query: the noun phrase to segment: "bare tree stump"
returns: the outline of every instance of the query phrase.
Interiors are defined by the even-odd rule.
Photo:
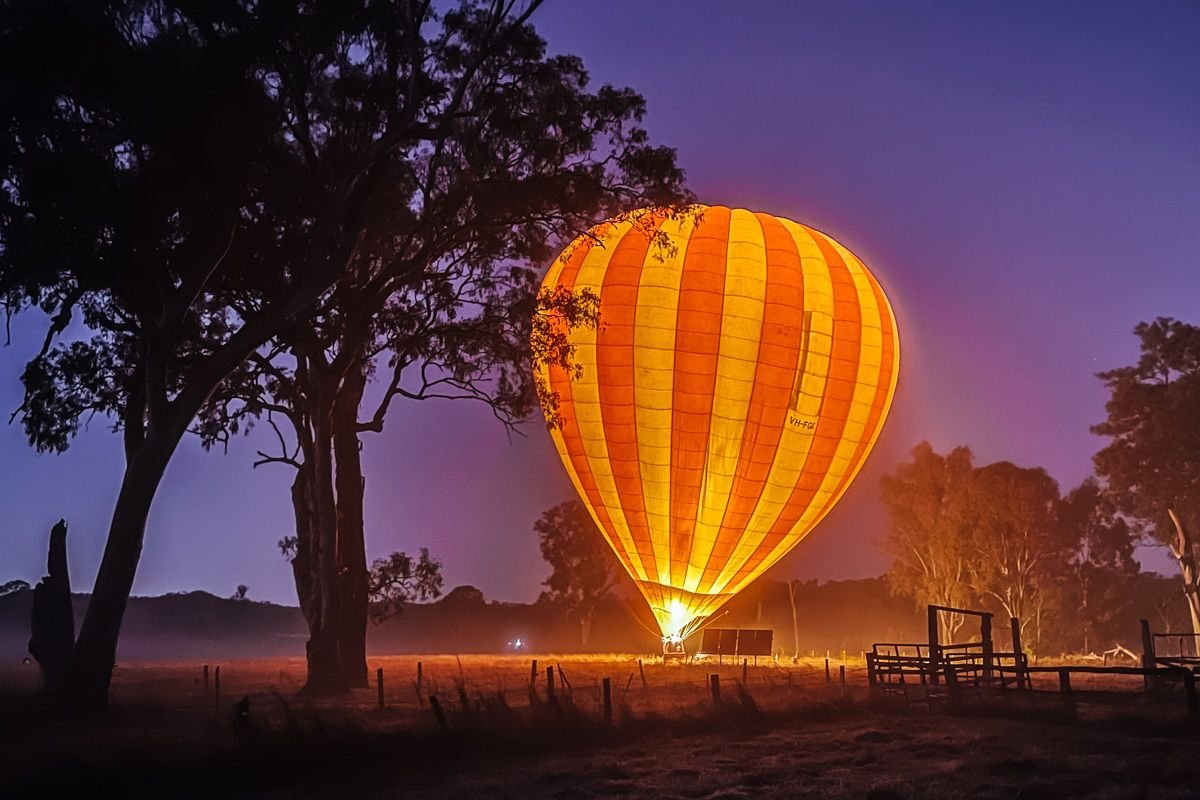
[[[75,628],[65,541],[68,526],[61,518],[51,531],[48,551],[47,574],[34,589],[31,619],[31,637],[28,647],[30,653],[38,663],[43,675],[46,692],[52,693],[65,673],[74,648]]]

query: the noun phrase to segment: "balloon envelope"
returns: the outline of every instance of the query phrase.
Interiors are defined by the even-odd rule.
[[[893,399],[898,371],[899,349],[894,315],[878,282],[851,252],[825,234],[788,220],[746,210],[704,206],[673,219],[652,213],[603,225],[576,241],[552,266],[542,286],[592,290],[600,296],[600,328],[574,328],[567,333],[582,373],[574,377],[558,366],[542,368],[541,376],[558,396],[560,423],[550,432],[567,472],[599,528],[647,600],[665,636],[684,633],[765,571],[807,535],[843,495],[875,442]]]

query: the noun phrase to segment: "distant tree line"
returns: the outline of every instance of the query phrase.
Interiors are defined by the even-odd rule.
[[[884,546],[892,561],[887,577],[894,592],[920,603],[989,609],[1005,617],[1019,617],[1025,642],[1036,651],[1093,651],[1137,639],[1123,611],[1132,604],[1159,607],[1158,628],[1190,625],[1198,633],[1196,546],[1190,535],[1200,512],[1200,328],[1164,317],[1136,327],[1142,351],[1137,365],[1099,373],[1110,392],[1107,420],[1091,429],[1111,442],[1095,455],[1096,474],[1065,494],[1043,468],[1024,468],[1005,461],[979,466],[966,446],[939,455],[927,442],[917,445],[908,461],[883,478],[880,492],[890,520]],[[1143,579],[1133,552],[1139,544],[1167,544],[1180,566],[1183,587],[1164,597],[1146,597],[1161,591],[1161,584]],[[958,634],[964,618],[943,614],[941,635],[949,639]],[[1169,609],[1190,609],[1190,619],[1173,619]]]

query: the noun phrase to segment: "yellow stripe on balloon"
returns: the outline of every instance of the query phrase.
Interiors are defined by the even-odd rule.
[[[572,381],[572,401],[589,466],[597,484],[597,488],[619,538],[620,543],[628,555],[636,573],[634,577],[643,580],[650,579],[631,536],[622,508],[609,459],[601,413],[596,368],[596,350],[597,330],[585,326],[573,330],[572,340],[575,345],[575,359],[577,363],[590,366],[584,368],[582,376]],[[599,296],[605,270],[620,239],[631,231],[633,224],[626,221],[613,225],[600,244],[592,247],[581,266],[574,286],[575,290],[590,289]]]
[[[826,385],[832,348],[834,301],[828,263],[806,227],[781,218],[782,223],[792,236],[800,255],[803,272],[807,348],[800,354],[801,374],[796,418],[803,422],[817,419]],[[711,591],[726,591],[733,576],[758,549],[767,533],[778,518],[801,475],[814,438],[815,429],[793,424],[788,423],[785,427],[759,503],[746,528],[746,532],[711,587]]]
[[[676,326],[682,264],[693,222],[690,218],[683,220],[667,220],[661,229],[670,239],[674,255],[655,245],[649,248],[643,265],[638,289],[634,342],[634,392],[637,420],[637,439],[644,507],[660,584],[671,584],[670,562],[671,414],[675,364]]]
[[[843,259],[854,283],[861,315],[859,361],[854,393],[846,425],[832,463],[826,472],[821,485],[795,529],[808,532],[832,509],[850,481],[842,481],[849,470],[851,481],[862,465],[863,461],[853,464],[852,457],[863,435],[880,375],[882,337],[879,310],[873,290],[860,262],[849,252],[825,236],[825,241],[834,245]],[[793,547],[796,542],[786,539],[768,553],[761,565],[762,572],[768,569]],[[729,587],[736,593],[753,579],[748,577],[738,585]],[[814,236],[824,236],[818,232],[813,232]],[[840,484],[842,490],[834,496]]]
[[[753,388],[764,307],[766,284],[765,242],[761,224],[751,212],[738,209],[732,211],[729,232],[724,305],[722,311],[720,344],[705,473],[695,535],[683,586],[686,591],[697,592],[704,571],[715,545],[728,502],[735,469],[739,458],[747,411]]]

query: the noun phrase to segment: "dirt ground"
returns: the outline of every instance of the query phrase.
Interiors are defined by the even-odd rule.
[[[1140,678],[1075,677],[1077,714],[1067,713],[1054,676],[1038,676],[1035,694],[970,695],[957,710],[915,685],[905,697],[880,698],[868,692],[863,662],[848,660],[844,687],[835,658],[827,681],[823,658],[751,665],[738,664],[666,665],[619,655],[590,657],[539,655],[534,692],[530,693],[531,656],[402,657],[371,659],[371,687],[335,701],[312,702],[297,695],[305,669],[301,659],[221,663],[221,695],[215,696],[217,663],[211,664],[206,691],[201,664],[121,664],[115,673],[110,714],[80,722],[50,719],[28,696],[36,687],[36,673],[28,666],[0,669],[0,775],[13,793],[39,790],[46,796],[454,798],[575,798],[614,796],[701,798],[782,797],[845,798],[1171,798],[1200,797],[1200,747],[1200,723],[1171,692],[1154,703],[1145,699]],[[613,724],[603,721],[602,679],[612,682]],[[375,670],[384,669],[384,708],[379,710]],[[720,675],[721,702],[714,702],[707,676]],[[546,666],[554,669],[554,696],[548,692]],[[432,697],[443,712],[444,728],[431,708]]]

